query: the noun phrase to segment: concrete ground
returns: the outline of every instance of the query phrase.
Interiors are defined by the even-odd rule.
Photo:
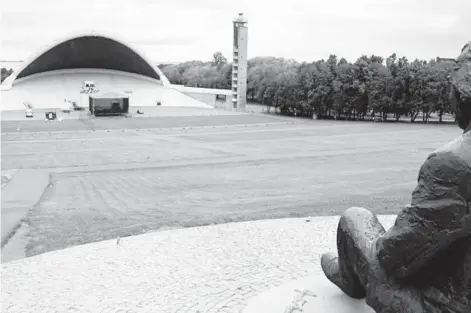
[[[231,115],[237,115],[237,113],[230,111],[218,110],[202,108],[180,107],[165,107],[160,106],[150,107],[138,107],[130,106],[128,116],[135,117],[151,117],[186,116],[208,116]],[[55,112],[58,119],[82,119],[89,118],[90,114],[88,110],[80,111],[63,112],[57,108],[53,108],[49,109],[33,109],[33,118],[25,118],[25,110],[11,111],[1,111],[0,113],[2,121],[44,121],[46,112]],[[142,114],[136,113],[139,108]]]
[[[240,312],[245,313],[314,313],[325,312],[327,307],[329,312],[338,313],[376,313],[366,302],[365,299],[354,299],[349,297],[327,279],[320,267],[317,267],[317,272],[308,276],[293,280],[276,287],[267,290],[249,299],[246,307]]]
[[[365,206],[379,214],[394,214],[410,201],[410,195],[416,181],[418,170],[428,153],[459,134],[459,128],[447,125],[382,124],[278,119],[255,115],[231,114],[220,115],[186,115],[144,119],[122,118],[56,121],[52,122],[28,121],[18,131],[14,121],[3,121],[2,126],[2,169],[19,169],[25,178],[30,173],[52,173],[51,181],[37,185],[41,191],[50,183],[45,192],[30,192],[41,195],[30,201],[31,210],[18,211],[14,199],[2,209],[2,218],[13,211],[30,227],[26,255],[30,256],[71,246],[158,230],[256,219],[328,215],[337,215],[350,206]],[[2,192],[3,197],[8,185]]]
[[[270,303],[257,306],[256,297],[273,288],[306,276],[320,275],[320,253],[335,250],[335,232],[339,217],[317,217],[308,222],[303,218],[254,221],[158,232],[125,238],[110,240],[47,253],[2,265],[1,298],[3,313],[15,313],[79,312],[88,313],[114,312],[191,313],[239,313],[247,304],[258,313],[284,312],[283,308],[270,312]],[[381,216],[380,219],[387,228],[393,223],[394,216]],[[337,312],[330,307],[315,312]],[[291,303],[287,301],[279,304],[287,307]],[[328,285],[330,292],[335,291],[335,287]]]

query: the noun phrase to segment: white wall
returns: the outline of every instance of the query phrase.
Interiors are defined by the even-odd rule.
[[[213,108],[215,107],[195,99],[181,92],[171,88],[165,88],[163,95],[162,106],[173,106],[186,107],[209,108]]]
[[[233,109],[232,100],[232,95],[226,95],[226,100],[217,99],[216,102],[216,108],[219,108],[232,111],[236,109]]]
[[[183,93],[199,101],[203,102],[212,106],[216,106],[216,94],[202,93],[189,92],[183,91]]]
[[[123,93],[127,91],[133,91],[130,95],[130,106],[156,106],[157,102],[162,100],[166,88],[162,86],[160,82],[137,75],[109,70],[103,70],[88,69],[83,70],[66,70],[43,73],[15,81],[9,90],[1,90],[0,110],[24,110],[23,101],[29,102],[35,108],[61,108],[64,98],[72,101],[76,101],[78,105],[88,106],[88,97],[80,93],[82,85],[84,81],[95,81],[96,87],[101,93],[112,92]]]
[[[221,99],[217,99],[217,94],[206,93],[202,91],[203,92],[199,93],[196,91],[187,91],[181,90],[182,93],[192,98],[207,104],[213,107],[228,110],[232,110],[232,95],[226,95],[226,100]],[[196,89],[198,88],[193,88]]]

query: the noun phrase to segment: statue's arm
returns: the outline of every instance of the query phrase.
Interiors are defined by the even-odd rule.
[[[420,169],[417,186],[413,192],[411,204],[399,214],[393,227],[386,232],[376,243],[378,259],[382,267],[388,274],[398,278],[408,277],[419,269],[439,252],[454,242],[471,234],[470,213],[469,203],[471,188],[471,170],[464,161],[450,152],[444,152],[431,155]]]

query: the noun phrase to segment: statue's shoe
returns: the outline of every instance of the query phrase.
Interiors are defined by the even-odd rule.
[[[366,292],[364,288],[360,283],[356,277],[350,277],[350,279],[344,279],[348,277],[341,277],[340,273],[339,268],[338,256],[332,253],[327,253],[322,255],[321,260],[321,266],[324,273],[328,279],[338,287],[346,294],[351,297],[357,299],[361,299],[366,296]]]

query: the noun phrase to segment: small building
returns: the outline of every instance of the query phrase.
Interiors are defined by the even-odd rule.
[[[89,108],[90,112],[94,115],[112,115],[125,114],[129,112],[129,94],[121,94],[114,92],[107,93],[98,95],[89,95]]]

